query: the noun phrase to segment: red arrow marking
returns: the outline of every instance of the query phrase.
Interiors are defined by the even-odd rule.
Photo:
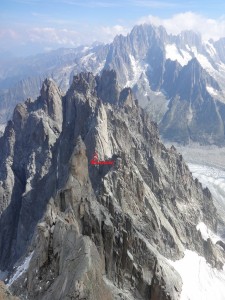
[[[92,160],[89,162],[93,165],[113,165],[114,163],[114,161],[98,161]]]
[[[93,159],[90,161],[91,165],[113,165],[114,163],[114,161],[99,161],[98,159],[98,155],[96,151],[93,156]]]

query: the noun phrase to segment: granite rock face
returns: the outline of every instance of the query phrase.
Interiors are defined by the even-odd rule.
[[[207,44],[202,41],[201,36],[191,31],[186,31],[176,36],[169,35],[162,26],[158,27],[152,25],[142,24],[144,25],[135,26],[127,36],[117,36],[112,43],[108,54],[106,58],[105,68],[113,69],[117,72],[120,85],[124,87],[131,87],[141,106],[147,110],[151,115],[153,120],[159,124],[160,133],[163,139],[185,144],[189,143],[190,141],[202,144],[208,144],[225,145],[225,134],[224,130],[225,122],[224,72],[224,50],[223,52],[224,38],[216,42],[210,40]]]
[[[62,96],[55,83],[50,80],[44,80],[40,95],[35,102],[27,101],[15,108],[13,119],[8,123],[5,133],[0,139],[1,147],[0,175],[1,189],[0,201],[2,212],[0,220],[0,270],[9,272],[5,280],[13,293],[22,299],[107,299],[174,300],[179,299],[183,281],[168,261],[183,258],[185,248],[192,250],[205,257],[213,267],[221,268],[224,262],[224,252],[220,246],[204,241],[195,226],[200,222],[204,222],[211,230],[216,231],[217,217],[210,192],[202,187],[198,181],[194,180],[182,157],[173,146],[169,150],[159,141],[157,125],[151,121],[147,113],[139,106],[130,89],[120,89],[114,71],[105,71],[101,77],[96,77],[91,73],[82,73],[74,77],[73,81],[66,95]],[[96,150],[100,161],[113,161],[114,165],[92,165],[90,162]]]

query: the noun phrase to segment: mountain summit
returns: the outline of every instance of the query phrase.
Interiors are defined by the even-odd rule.
[[[91,72],[98,76],[104,70],[113,70],[117,73],[118,83],[122,88],[130,87],[139,101],[139,105],[147,110],[150,114],[151,118],[159,124],[160,134],[163,139],[183,143],[196,142],[202,144],[209,144],[224,145],[225,141],[224,127],[225,123],[225,86],[224,82],[225,68],[224,38],[217,41],[203,41],[200,35],[191,31],[185,31],[178,35],[169,35],[164,28],[146,24],[135,26],[127,36],[117,35],[110,45],[100,45],[89,47],[81,47],[74,49],[62,49],[45,54],[25,59],[21,64],[12,66],[3,72],[4,76],[0,81],[1,92],[0,93],[0,119],[3,123],[8,119],[16,103],[20,102],[28,97],[37,97],[39,92],[41,82],[45,76],[53,78],[61,88],[63,92],[67,91],[74,75],[83,72]],[[105,78],[99,87],[99,94],[101,89],[106,92],[109,78]],[[109,96],[117,98],[113,91],[108,90]]]

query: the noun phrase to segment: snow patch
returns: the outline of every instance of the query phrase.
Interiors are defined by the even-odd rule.
[[[29,256],[27,256],[22,264],[23,265],[21,265],[16,268],[16,272],[14,274],[12,278],[11,277],[7,285],[8,286],[13,285],[11,284],[15,281],[28,269],[30,261],[33,255],[33,252],[31,252]]]
[[[211,57],[215,56],[216,54],[216,50],[213,45],[212,43],[211,45],[211,43],[207,41],[205,44],[206,51],[208,52]]]
[[[5,128],[7,124],[0,124],[0,132],[4,133],[5,129]]]
[[[106,61],[106,59],[104,60],[100,63],[99,64],[99,65],[95,71],[94,74],[96,75],[100,73],[103,69],[105,65]]]
[[[131,254],[129,250],[127,250],[127,254],[131,261],[135,260],[133,259],[133,255]]]
[[[188,115],[187,116],[187,120],[189,124],[192,120],[193,118],[193,111],[190,103],[189,108]]]
[[[92,56],[96,55],[92,52],[88,54],[81,58],[81,63],[82,63],[86,65],[92,57]],[[96,60],[96,57],[95,58]]]
[[[204,55],[200,54],[196,54],[196,57],[197,59],[204,69],[211,71],[214,71],[214,69],[208,60]]]
[[[200,231],[202,237],[206,242],[209,239],[211,239],[212,243],[215,244],[216,244],[217,240],[218,241],[222,239],[214,233],[202,222],[200,222],[196,227],[196,229]]]
[[[211,267],[206,261],[205,258],[200,256],[196,253],[189,250],[185,250],[185,254],[183,258],[174,262],[170,260],[168,261],[176,270],[180,275],[182,279],[183,283],[182,291],[180,300],[225,300],[225,266],[222,271]]]
[[[191,51],[191,49],[187,43],[185,46],[188,51]]]
[[[191,47],[191,50],[193,54],[196,58],[202,67],[206,70],[211,74],[215,74],[216,71],[211,64],[207,58],[207,57],[199,53],[198,52],[196,47]]]
[[[129,79],[126,84],[125,87],[132,87],[137,83],[140,78],[143,72],[144,75],[145,73],[145,69],[147,66],[148,65],[142,66],[140,65],[137,59],[135,59],[133,55],[130,54],[129,56],[131,64],[132,73],[132,77],[128,76]],[[130,75],[129,72],[128,75]]]
[[[92,49],[90,47],[86,46],[82,49],[82,51],[80,52],[84,53],[88,51],[90,49]]]
[[[218,95],[217,90],[216,90],[213,88],[209,86],[206,86],[207,91],[213,96],[217,96]]]
[[[176,45],[174,44],[168,44],[165,46],[166,54],[166,59],[171,59],[173,61],[178,61],[179,64],[183,67],[183,66],[188,64],[188,63],[192,58],[190,54],[187,51],[183,50],[178,51],[178,49]]]

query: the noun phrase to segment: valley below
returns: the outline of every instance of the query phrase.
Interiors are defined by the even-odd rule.
[[[213,197],[215,207],[217,208],[218,220],[217,235],[212,234],[203,224],[199,225],[200,230],[205,239],[210,238],[215,242],[220,239],[224,242],[225,236],[225,156],[225,148],[220,148],[213,146],[203,146],[195,145],[183,146],[176,144],[176,148],[183,156],[191,172],[193,177],[198,179],[202,183],[203,188],[208,187]],[[212,299],[213,297],[220,300],[224,299],[224,295],[223,288],[225,280],[225,269],[219,271],[211,268],[204,258],[191,251],[186,250],[183,258],[171,263],[182,278],[183,283],[183,287],[180,299],[185,300],[190,299],[194,300],[201,299]],[[167,147],[172,145],[167,144]]]
[[[176,144],[175,146],[177,149],[183,156],[194,178],[196,178],[201,182],[203,187],[208,187],[213,196],[214,204],[217,208],[217,212],[222,223],[225,223],[225,147],[220,148],[215,146],[198,146],[200,145],[183,146]],[[218,234],[223,238],[225,238],[225,226],[220,224],[218,226]]]

